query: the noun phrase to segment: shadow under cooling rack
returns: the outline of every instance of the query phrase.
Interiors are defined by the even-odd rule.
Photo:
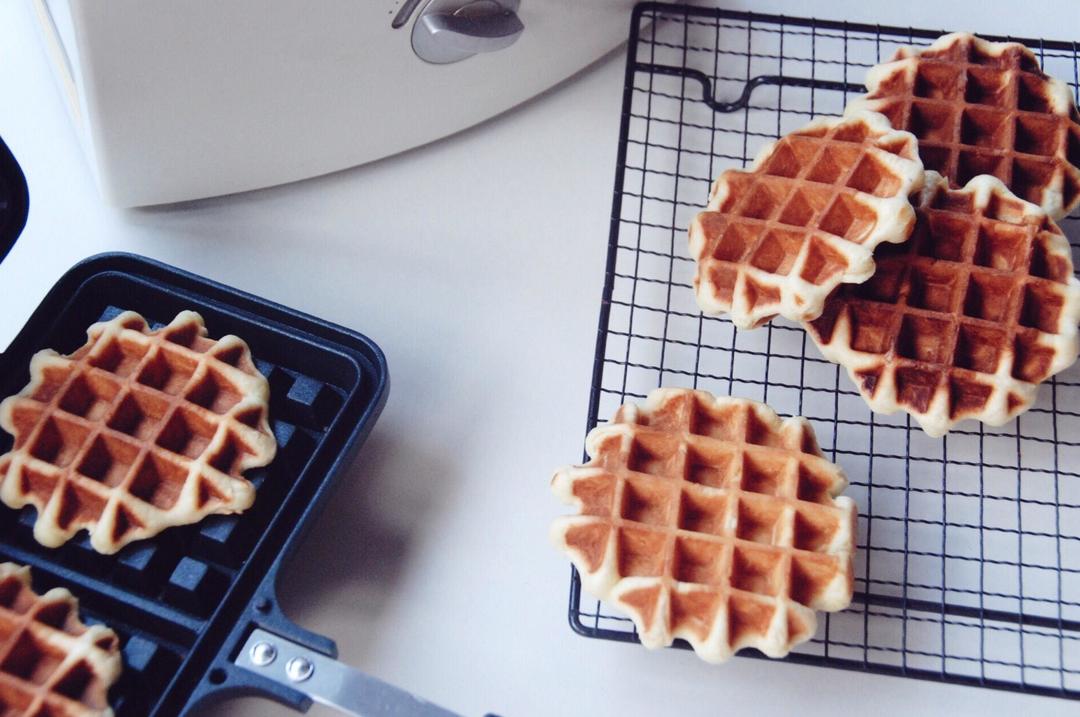
[[[850,97],[861,92],[864,72],[905,45],[927,44],[944,31],[891,28],[644,3],[635,10],[631,31],[611,230],[587,428],[607,420],[622,402],[640,399],[657,386],[688,386],[766,401],[783,414],[805,415],[813,423],[824,452],[844,468],[859,509],[855,602],[846,611],[822,616],[817,635],[787,660],[1080,699],[1080,369],[1076,366],[1043,385],[1035,408],[1000,429],[967,421],[943,439],[930,439],[904,415],[872,415],[845,374],[824,359],[798,326],[780,319],[756,331],[737,331],[729,321],[701,316],[692,294],[693,263],[686,251],[686,226],[706,201],[712,179],[726,168],[745,166],[766,143],[818,116],[840,115]],[[575,571],[570,587],[570,621],[575,630],[590,637],[637,641],[632,622],[583,593]],[[1080,69],[1077,44],[1019,38],[1035,52],[1048,73],[1069,82],[1075,93]],[[1080,223],[1075,215],[1061,223],[1076,252]]]

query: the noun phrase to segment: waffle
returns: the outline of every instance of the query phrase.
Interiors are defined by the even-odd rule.
[[[829,300],[821,317],[806,327],[825,356],[845,367],[872,409],[886,414],[905,409],[932,436],[944,435],[957,421],[970,417],[992,425],[1001,425],[1032,406],[1039,383],[1075,362],[1078,353],[1077,324],[1080,319],[1080,284],[1074,276],[1070,247],[1057,225],[1039,208],[1014,196],[998,179],[985,175],[972,179],[963,190],[951,190],[938,174],[928,171],[912,239],[907,244],[878,251],[878,272],[862,286],[841,288]]]
[[[965,33],[945,35],[925,49],[901,48],[893,61],[871,68],[866,79],[867,97],[852,103],[855,109],[871,109],[885,114],[895,127],[913,132],[919,139],[919,151],[926,169],[940,172],[955,189],[981,173],[999,177],[1016,195],[1040,205],[1055,220],[1065,216],[1080,203],[1080,117],[1068,85],[1043,73],[1032,51],[1017,43],[992,43]]]
[[[89,530],[92,547],[102,553],[113,553],[131,541],[151,537],[167,527],[197,522],[210,513],[237,513],[251,506],[255,488],[241,476],[245,470],[271,462],[277,446],[268,424],[269,384],[255,368],[248,346],[234,335],[211,341],[199,314],[185,311],[166,327],[152,332],[141,316],[130,311],[88,329],[88,342],[68,357],[47,349],[35,355],[30,364],[31,381],[23,391],[0,404],[0,425],[15,437],[13,450],[0,458],[0,500],[15,509],[32,504],[39,511],[33,534],[41,544],[57,548],[82,528]]]
[[[108,704],[107,692],[119,676],[122,668],[118,637],[112,630],[100,625],[87,626],[79,620],[77,601],[67,589],[55,588],[40,596],[31,589],[29,568],[2,562],[0,569],[0,713],[6,717],[110,717],[113,713]]]
[[[699,306],[707,315],[727,313],[739,328],[752,328],[780,315],[792,320],[816,319],[828,294],[840,283],[864,282],[874,270],[872,251],[880,242],[903,242],[908,238],[915,218],[907,196],[921,186],[923,173],[914,136],[893,130],[882,116],[864,111],[839,119],[820,119],[766,147],[747,170],[726,170],[714,183],[707,209],[696,217],[690,228],[690,252],[698,264],[693,284]]]
[[[676,638],[685,638],[705,661],[723,662],[742,647],[755,647],[771,657],[781,657],[816,633],[816,610],[836,611],[848,606],[852,597],[855,505],[849,497],[834,497],[847,485],[842,471],[823,457],[809,423],[803,418],[780,419],[767,405],[744,399],[716,398],[705,392],[682,389],[656,389],[641,406],[622,405],[610,423],[593,429],[586,441],[590,462],[554,473],[553,492],[580,512],[554,521],[551,538],[573,561],[587,590],[630,614],[643,644],[650,648],[669,645]]]

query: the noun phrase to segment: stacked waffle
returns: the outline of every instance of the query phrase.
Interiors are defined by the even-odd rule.
[[[1055,222],[1080,204],[1080,116],[1067,85],[1044,74],[1032,52],[1018,43],[991,43],[967,34],[951,34],[922,49],[902,49],[893,60],[869,70],[866,96],[852,102],[841,120],[814,123],[766,148],[749,170],[724,172],[714,186],[709,205],[691,224],[689,249],[697,262],[694,291],[705,314],[728,314],[741,329],[757,326],[777,315],[803,323],[826,358],[844,366],[873,411],[908,411],[929,435],[940,436],[966,417],[1000,426],[1034,404],[1038,385],[1077,360],[1080,283],[1074,278],[1070,247]]]
[[[990,43],[968,34],[952,34],[921,50],[906,49],[868,73],[867,95],[852,102],[842,118],[816,121],[766,147],[749,168],[721,173],[688,234],[696,265],[694,292],[703,313],[728,316],[738,328],[755,328],[778,316],[801,323],[825,356],[844,367],[873,411],[906,411],[932,436],[942,435],[964,418],[999,426],[1033,405],[1039,384],[1076,362],[1080,293],[1067,240],[1055,222],[1080,204],[1080,115],[1065,84],[1044,74],[1031,51],[1016,43]],[[628,404],[586,438],[590,462],[556,471],[552,489],[578,512],[554,522],[552,541],[571,558],[586,589],[629,614],[644,645],[655,648],[683,637],[706,661],[723,661],[745,646],[779,657],[815,634],[816,610],[843,610],[851,600],[855,504],[839,494],[846,484],[843,472],[823,457],[806,419],[781,419],[764,404],[681,389],[657,389],[639,406]]]

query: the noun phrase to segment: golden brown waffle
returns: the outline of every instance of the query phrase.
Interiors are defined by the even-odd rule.
[[[706,314],[728,313],[738,328],[751,328],[780,315],[794,321],[818,317],[825,299],[838,284],[865,281],[874,270],[872,251],[880,242],[902,242],[908,238],[915,218],[907,196],[922,185],[923,172],[913,135],[893,130],[882,116],[864,111],[839,119],[821,119],[765,148],[747,170],[727,170],[715,181],[707,209],[696,217],[690,228],[690,253],[698,263],[694,283],[698,304]]]
[[[963,186],[972,178],[985,173],[999,178],[1017,195],[1043,207],[1053,220],[1062,218],[1080,203],[1080,116],[1068,85],[1045,74],[1031,51],[1017,43],[992,43],[963,32],[943,36],[926,48],[902,48],[891,62],[871,68],[866,79],[868,95],[850,105],[854,109],[868,109],[884,113],[896,128],[910,131],[919,138],[919,148],[924,166],[945,176],[954,188]]]
[[[552,482],[554,492],[580,514],[557,519],[552,527],[552,541],[569,555],[588,591],[624,610],[634,620],[642,643],[649,647],[669,645],[676,637],[688,640],[702,659],[721,663],[742,647],[753,647],[778,658],[816,633],[816,610],[836,611],[848,606],[852,597],[855,505],[849,497],[835,497],[847,484],[841,470],[823,457],[809,423],[803,418],[780,419],[767,405],[745,399],[715,398],[706,392],[683,389],[656,389],[641,406],[623,404],[610,423],[593,429],[586,441],[590,462],[557,471]]]
[[[821,317],[806,327],[825,356],[845,367],[872,409],[886,414],[905,409],[932,436],[944,435],[956,422],[969,417],[1000,426],[1033,404],[1039,383],[1075,362],[1078,353],[1077,324],[1080,319],[1080,284],[1074,276],[1070,247],[1057,225],[1039,207],[1016,198],[998,179],[985,175],[972,179],[963,190],[952,190],[935,172],[930,172],[919,204],[917,228],[908,244],[879,249],[877,273],[863,285],[840,288],[829,300]]]
[[[277,447],[268,422],[269,385],[255,367],[248,346],[234,335],[211,341],[200,316],[186,310],[165,327],[152,332],[141,316],[130,311],[88,329],[88,342],[68,357],[47,349],[35,355],[30,364],[31,382],[21,393],[0,403],[0,426],[15,436],[13,450],[0,458],[0,499],[13,509],[32,504],[39,511],[33,534],[44,546],[59,547],[81,529],[88,528],[94,549],[112,554],[131,541],[151,537],[167,527],[197,522],[210,513],[237,513],[251,506],[255,488],[241,476],[246,469],[269,464]]]
[[[119,677],[122,667],[118,638],[112,630],[100,625],[87,626],[79,620],[77,601],[67,589],[55,588],[40,596],[31,589],[29,568],[2,563],[0,570],[0,713],[6,717],[111,717],[107,694],[110,687]]]

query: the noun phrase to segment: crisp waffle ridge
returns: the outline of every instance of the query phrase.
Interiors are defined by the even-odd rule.
[[[845,608],[852,598],[855,506],[850,497],[835,497],[847,484],[841,469],[823,457],[810,424],[802,417],[781,420],[769,406],[743,398],[717,398],[703,391],[664,388],[653,391],[641,406],[626,404],[619,408],[610,423],[595,428],[585,440],[590,462],[556,471],[551,483],[557,496],[577,509],[578,515],[559,517],[551,528],[553,543],[568,554],[588,592],[622,609],[633,619],[642,643],[651,648],[668,645],[676,638],[685,638],[705,661],[724,662],[740,649],[751,646],[775,658],[815,635],[817,610],[835,611]]]
[[[698,304],[705,314],[727,314],[740,329],[759,326],[777,315],[793,320],[816,319],[828,294],[839,284],[865,281],[874,271],[873,248],[883,242],[903,242],[908,238],[915,218],[907,196],[922,185],[923,172],[914,135],[893,130],[882,115],[863,111],[841,118],[822,118],[764,148],[748,170],[726,170],[714,183],[707,209],[697,215],[690,227],[690,252],[698,264],[693,283]]]
[[[78,602],[67,589],[55,588],[39,596],[31,588],[29,568],[3,562],[0,566],[0,673],[0,714],[27,717],[111,717],[113,713],[108,704],[108,690],[121,674],[122,666],[118,636],[111,630],[101,625],[85,626],[78,617]]]
[[[167,527],[197,522],[210,513],[239,513],[252,505],[255,488],[241,475],[245,470],[270,463],[277,447],[268,422],[269,383],[256,369],[248,346],[235,335],[211,341],[200,315],[186,310],[165,327],[152,332],[143,317],[131,311],[89,327],[87,343],[68,357],[47,349],[36,354],[30,364],[31,381],[20,393],[0,402],[0,426],[15,437],[13,449],[0,458],[0,500],[12,508],[34,505],[38,513],[33,535],[43,546],[58,547],[83,528],[89,530],[92,547],[102,553],[114,553],[129,542],[153,536]]]
[[[1039,205],[1056,221],[1080,204],[1080,115],[1068,85],[1045,74],[1031,50],[1018,43],[993,43],[963,32],[945,35],[926,48],[901,48],[891,62],[872,67],[866,78],[867,95],[850,103],[853,110],[868,109],[884,113],[896,128],[907,130],[918,136],[920,154],[926,169],[940,172],[955,189],[979,174],[990,174],[1002,180],[1014,194]]]
[[[971,180],[962,190],[949,189],[942,176],[930,171],[921,197],[916,230],[907,244],[878,251],[878,272],[862,286],[840,288],[829,300],[821,317],[806,326],[825,357],[844,366],[873,410],[884,413],[906,410],[931,436],[942,436],[960,420],[971,418],[999,426],[1032,406],[1040,382],[1072,365],[1078,354],[1077,324],[1080,320],[1080,284],[1074,276],[1070,247],[1058,226],[1042,209],[1013,195],[1000,180],[984,174]]]

